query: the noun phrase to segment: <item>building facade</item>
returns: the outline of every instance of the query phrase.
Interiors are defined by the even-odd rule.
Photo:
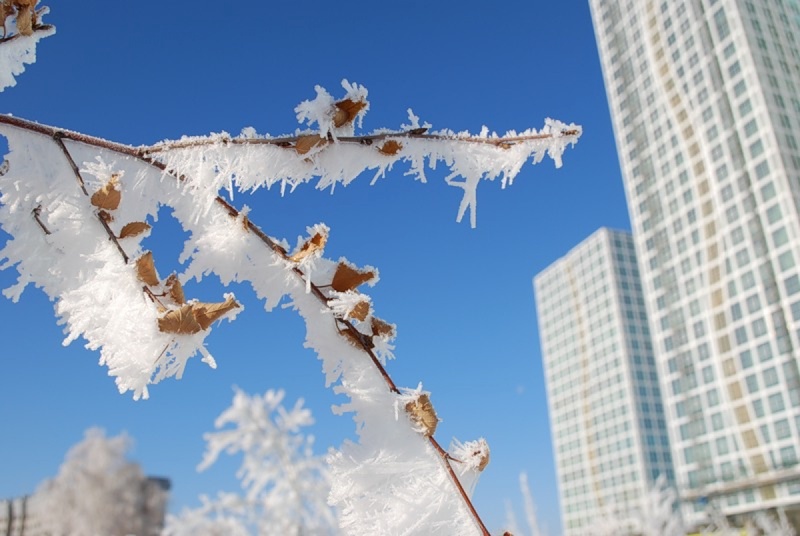
[[[657,366],[659,370],[679,493],[687,523],[700,523],[712,508],[734,520],[763,509],[784,508],[791,513],[800,506],[800,373],[800,147],[800,3],[796,0],[589,0],[640,265]]]
[[[534,278],[534,288],[559,488],[562,521],[565,535],[583,535],[604,516],[632,513],[660,475],[672,482],[674,478],[658,379],[632,237],[629,233],[600,229]]]

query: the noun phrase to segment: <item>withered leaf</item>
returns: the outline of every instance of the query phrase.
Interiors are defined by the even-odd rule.
[[[407,403],[405,407],[410,416],[412,421],[422,429],[423,436],[429,437],[433,435],[438,425],[439,420],[427,394],[423,393],[419,397],[412,401]]]
[[[28,5],[19,5],[17,14],[16,25],[18,33],[24,36],[29,36],[33,34],[33,22],[34,12],[32,7]]]
[[[402,144],[394,140],[387,140],[378,148],[379,152],[385,155],[391,156],[395,155],[403,148]]]
[[[485,450],[481,450],[474,453],[475,455],[480,456],[479,460],[479,464],[477,468],[479,472],[482,472],[488,465],[490,461],[490,452],[487,445],[487,447]]]
[[[395,326],[384,321],[378,318],[373,316],[371,320],[371,325],[372,331],[374,336],[387,336],[391,338],[395,336]]]
[[[177,309],[169,310],[165,315],[158,319],[158,326],[160,331],[165,333],[186,334],[196,334],[204,329],[198,322],[193,311],[193,305],[184,305]]]
[[[345,99],[335,103],[336,110],[335,110],[333,118],[334,126],[338,128],[354,121],[360,111],[366,106],[366,102],[362,101],[354,101],[350,99]]]
[[[370,311],[370,305],[368,301],[364,300],[357,303],[348,313],[347,318],[353,318],[361,321],[365,320]]]
[[[165,282],[165,286],[167,287],[169,295],[173,302],[179,305],[183,305],[185,302],[185,296],[183,291],[182,286],[176,274],[174,273],[169,276]]]
[[[360,271],[343,262],[339,262],[330,287],[339,292],[344,292],[355,289],[362,284],[372,280],[375,276],[374,271]]]
[[[90,200],[92,205],[101,209],[108,210],[114,210],[118,208],[121,200],[121,193],[117,188],[119,180],[119,175],[112,175],[109,181],[99,190],[92,195]]]
[[[298,262],[318,251],[322,251],[323,250],[327,240],[327,233],[323,232],[317,232],[312,237],[302,244],[300,248],[292,255],[288,258],[294,262]]]
[[[152,252],[148,251],[136,260],[137,277],[148,286],[155,286],[159,285],[159,279],[155,270]]]
[[[139,235],[145,232],[151,228],[151,226],[145,222],[132,222],[127,224],[121,229],[120,233],[119,238],[122,239],[129,237],[134,237]]]
[[[197,322],[202,329],[206,329],[215,321],[233,309],[241,307],[231,296],[228,296],[224,302],[220,303],[198,303],[192,304],[193,311]]]
[[[315,134],[310,135],[299,136],[295,144],[295,149],[298,154],[306,154],[314,148],[328,143],[327,139]]]

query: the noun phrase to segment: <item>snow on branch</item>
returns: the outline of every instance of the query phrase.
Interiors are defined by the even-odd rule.
[[[579,126],[547,118],[542,130],[530,129],[520,132],[510,131],[501,137],[485,128],[477,135],[449,130],[431,131],[428,124],[420,125],[417,117],[409,110],[410,124],[398,130],[381,130],[353,137],[354,123],[360,123],[369,107],[366,88],[346,81],[342,84],[347,94],[336,102],[324,89],[317,87],[317,98],[300,104],[296,110],[299,121],[318,126],[317,130],[299,130],[293,135],[279,137],[259,136],[250,128],[237,137],[224,133],[202,137],[187,137],[174,141],[166,141],[139,150],[141,155],[156,159],[176,174],[194,178],[195,186],[216,190],[245,191],[278,185],[282,193],[294,190],[298,185],[315,181],[318,189],[332,189],[338,184],[347,185],[368,170],[374,172],[373,183],[399,162],[408,164],[408,174],[425,183],[425,170],[442,162],[452,171],[445,180],[448,184],[465,190],[457,218],[459,223],[469,208],[471,226],[476,226],[477,186],[482,179],[500,180],[503,188],[511,184],[527,160],[538,163],[547,155],[560,168],[564,149],[576,143],[582,132]]]
[[[306,346],[317,351],[328,385],[349,399],[335,411],[352,413],[360,441],[347,443],[328,459],[333,480],[329,501],[340,509],[341,528],[348,534],[489,534],[469,499],[478,475],[487,465],[490,451],[484,440],[454,444],[452,456],[434,438],[438,418],[428,392],[397,387],[384,367],[393,350],[396,326],[376,316],[373,302],[359,287],[377,282],[378,270],[323,256],[331,230],[322,223],[308,227],[308,234],[291,253],[286,243],[272,238],[254,224],[247,209],[237,210],[219,191],[245,191],[279,184],[283,190],[318,178],[317,188],[346,184],[368,169],[381,176],[399,159],[408,163],[410,173],[425,181],[424,169],[442,160],[451,172],[446,181],[465,190],[459,220],[469,207],[474,226],[477,183],[484,177],[510,184],[528,158],[538,163],[548,154],[559,167],[563,150],[577,140],[581,128],[548,120],[543,130],[496,136],[485,129],[478,136],[447,131],[432,132],[413,115],[402,129],[352,137],[353,126],[368,109],[365,88],[345,82],[346,96],[337,102],[319,88],[317,99],[297,106],[298,118],[320,128],[281,138],[259,137],[249,131],[238,137],[222,134],[136,148],[11,117],[0,115],[0,134],[7,136],[10,152],[0,172],[0,225],[12,236],[0,253],[0,269],[15,267],[20,277],[4,294],[15,301],[31,282],[50,297],[67,336],[65,344],[82,337],[89,349],[98,350],[121,392],[132,390],[135,398],[148,397],[148,386],[170,376],[181,377],[189,358],[199,353],[211,367],[216,363],[205,347],[205,339],[217,319],[232,319],[243,309],[231,294],[215,304],[185,298],[182,284],[214,273],[224,285],[247,281],[269,311],[286,296],[307,324]],[[169,206],[189,236],[179,262],[188,264],[183,272],[163,278],[157,272],[158,259],[142,245],[161,206]]]
[[[46,6],[36,10],[37,0],[0,0],[0,17],[3,27],[3,34],[0,40],[0,92],[16,84],[15,77],[23,72],[26,64],[33,64],[36,60],[36,45],[40,39],[53,35],[56,31],[53,26],[42,23],[42,17],[50,11]]]

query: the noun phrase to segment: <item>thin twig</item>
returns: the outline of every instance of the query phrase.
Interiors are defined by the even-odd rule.
[[[62,140],[67,134],[61,131],[57,131],[52,136],[52,138],[62,151],[68,161],[84,194],[89,197],[85,184],[78,168],[74,160]],[[105,230],[109,238],[115,245],[126,265],[129,261],[129,258],[119,242],[116,236],[109,226],[107,222],[99,213],[94,213]]]
[[[16,39],[24,37],[22,34],[17,33],[11,36],[0,38],[0,45],[7,43]],[[41,25],[37,25],[32,28],[34,32],[44,31],[48,31],[54,28],[54,26],[49,24],[43,24]]]
[[[469,136],[430,134],[426,134],[427,128],[420,128],[406,131],[391,133],[372,134],[359,136],[341,136],[336,138],[339,143],[348,143],[370,145],[377,141],[408,138],[442,141],[452,141],[468,143],[492,145],[507,148],[516,144],[530,141],[554,138],[554,134],[535,134],[523,136],[492,138]],[[138,148],[141,156],[147,157],[166,151],[215,145],[273,145],[284,148],[294,149],[294,144],[305,135],[273,138],[234,138],[230,137],[181,140],[161,142],[151,146]],[[561,131],[560,136],[568,137],[578,135],[578,130]]]
[[[46,235],[53,234],[49,230],[41,220],[41,215],[42,207],[41,203],[32,210],[32,214],[35,220]]]

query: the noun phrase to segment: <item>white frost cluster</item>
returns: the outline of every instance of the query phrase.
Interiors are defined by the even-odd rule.
[[[30,36],[17,35],[12,39],[0,43],[0,93],[6,88],[15,86],[17,76],[24,72],[26,64],[33,64],[36,60],[36,47],[40,39],[55,34],[55,28],[51,26],[48,30],[37,30]],[[9,27],[6,32],[13,33],[15,28]],[[46,9],[40,11],[41,16],[46,13]]]
[[[118,240],[131,261],[127,263],[104,229],[64,155],[53,140],[5,126],[0,131],[10,142],[6,173],[0,176],[0,225],[12,236],[0,252],[0,269],[14,267],[19,274],[17,283],[2,293],[16,302],[26,286],[32,284],[42,289],[54,303],[55,311],[66,332],[65,345],[83,337],[87,348],[100,351],[100,364],[107,366],[121,392],[133,391],[135,398],[148,396],[148,385],[171,376],[181,377],[188,359],[199,352],[212,367],[215,363],[203,344],[209,330],[190,335],[178,335],[161,332],[158,326],[159,308],[144,292],[133,261],[143,253],[140,243],[145,234]],[[155,221],[159,204],[166,202],[183,211],[190,211],[192,202],[173,180],[163,180],[161,172],[134,159],[101,151],[64,140],[76,163],[87,162],[81,175],[89,195],[109,181],[112,172],[122,176],[122,201],[110,226],[117,235],[125,223]]]
[[[460,222],[469,208],[471,226],[476,226],[477,188],[481,180],[500,180],[503,188],[510,185],[526,162],[539,163],[547,155],[560,167],[565,149],[575,143],[582,133],[579,126],[547,118],[542,130],[529,129],[522,132],[510,131],[502,137],[485,129],[478,136],[447,130],[428,132],[432,137],[407,136],[405,130],[390,131],[382,129],[368,135],[385,136],[372,143],[332,142],[318,146],[308,153],[297,154],[292,147],[284,147],[269,143],[252,143],[255,134],[250,130],[235,139],[226,133],[164,142],[156,146],[152,154],[165,164],[167,168],[189,177],[193,187],[212,190],[245,191],[278,185],[282,193],[314,180],[318,189],[332,189],[338,184],[347,185],[363,173],[373,171],[373,181],[384,176],[397,161],[408,163],[407,174],[426,182],[426,168],[435,169],[438,162],[442,162],[452,171],[446,178],[447,184],[463,189],[464,193],[456,220]],[[324,138],[329,134],[334,138],[345,135],[342,129],[353,127],[351,123],[336,130],[331,123],[335,100],[323,89],[318,87],[316,100],[303,102],[297,109],[298,119],[318,126],[317,132]],[[343,81],[347,98],[366,98],[367,91],[361,86]],[[395,153],[378,150],[387,141],[398,142],[400,146]],[[420,124],[418,118],[410,114],[412,126]],[[368,108],[364,108],[358,115],[358,122]],[[263,138],[254,141],[266,142]]]

